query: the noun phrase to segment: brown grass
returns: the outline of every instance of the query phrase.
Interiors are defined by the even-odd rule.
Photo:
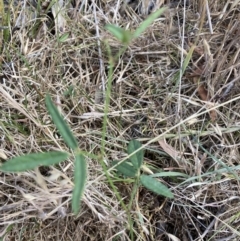
[[[239,99],[239,75],[240,1],[217,1],[213,0],[197,1],[188,1],[184,9],[184,0],[177,4],[173,1],[160,1],[156,3],[157,8],[167,6],[168,10],[140,37],[132,43],[115,64],[107,127],[104,161],[110,168],[111,160],[120,160],[126,157],[125,150],[129,140],[136,138],[145,145],[145,163],[153,172],[168,171],[176,171],[188,174],[189,178],[165,178],[159,179],[171,189],[175,196],[173,201],[153,194],[140,186],[130,211],[133,222],[134,240],[232,240],[240,240],[239,175],[240,110]],[[4,159],[32,152],[41,152],[51,150],[68,150],[51,121],[45,106],[44,97],[48,92],[59,108],[78,140],[80,149],[99,156],[101,143],[101,135],[108,68],[108,55],[105,41],[109,44],[114,56],[121,46],[104,28],[105,24],[112,23],[135,30],[145,17],[138,14],[130,7],[124,7],[122,1],[87,1],[85,6],[79,1],[75,1],[76,5],[83,7],[81,12],[69,4],[64,7],[58,20],[54,21],[51,14],[45,15],[48,4],[43,2],[39,12],[35,6],[24,5],[20,2],[6,6],[5,13],[9,8],[11,15],[9,28],[11,36],[9,40],[4,42],[1,57],[0,100],[1,104],[0,117],[0,159]],[[88,158],[89,175],[80,213],[76,218],[71,211],[71,193],[73,186],[73,161],[69,160],[55,167],[43,168],[17,174],[0,173],[0,238],[5,232],[10,224],[12,228],[6,235],[5,240],[130,240],[128,217],[106,179],[100,161]],[[110,172],[113,181],[125,204],[128,204],[132,190],[132,184],[118,179]],[[196,46],[187,69],[181,79],[180,69],[192,45]],[[69,34],[65,42],[58,42],[58,35]],[[198,91],[204,87],[205,100]],[[217,115],[213,122],[211,116],[212,112]]]

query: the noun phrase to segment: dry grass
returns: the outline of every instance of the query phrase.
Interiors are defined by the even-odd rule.
[[[157,196],[140,187],[131,210],[133,223],[134,240],[232,240],[240,240],[239,178],[240,160],[239,148],[240,136],[239,73],[240,1],[193,0],[179,3],[170,0],[157,2],[156,7],[169,6],[168,10],[139,38],[131,44],[127,50],[115,64],[106,135],[106,146],[103,159],[109,167],[112,160],[119,160],[125,157],[126,143],[136,137],[146,146],[145,155],[145,163],[155,172],[162,170],[178,171],[189,175],[189,179],[171,178],[160,179],[171,189],[175,196],[173,201]],[[105,23],[112,23],[132,29],[136,29],[145,17],[138,14],[128,7],[124,11],[122,1],[87,1],[80,13],[71,4],[64,8],[59,22],[54,21],[51,14],[46,15],[46,10],[50,3],[43,2],[39,12],[35,6],[8,4],[11,15],[10,32],[12,38],[4,42],[1,57],[0,100],[1,104],[0,117],[0,150],[1,158],[9,158],[26,153],[68,148],[59,137],[47,113],[44,101],[47,92],[52,96],[78,140],[80,148],[95,155],[100,154],[102,124],[104,108],[104,91],[107,80],[108,68],[108,57],[105,41],[109,43],[114,56],[121,45],[104,29]],[[89,176],[80,214],[76,218],[71,212],[70,202],[71,198],[73,170],[72,159],[56,167],[40,168],[33,171],[16,174],[0,173],[0,238],[7,226],[12,225],[11,231],[6,235],[5,240],[130,240],[128,218],[114,192],[109,186],[99,161],[88,157]],[[132,190],[132,183],[117,180],[111,171],[112,178],[122,198],[127,206]],[[182,78],[180,69],[192,44],[196,44],[190,61]],[[58,41],[61,31],[70,34],[64,43]],[[80,1],[75,1],[77,6],[82,6]],[[161,139],[167,142],[157,142]]]

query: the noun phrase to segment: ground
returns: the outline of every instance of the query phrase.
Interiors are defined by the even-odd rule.
[[[240,241],[239,174],[240,109],[239,78],[240,1],[204,0],[181,1],[159,0],[153,4],[148,1],[141,4],[132,0],[128,5],[122,1],[33,1],[1,2],[1,58],[0,93],[1,108],[0,113],[0,156],[2,164],[18,155],[57,150],[70,151],[62,139],[51,120],[45,104],[45,96],[49,94],[76,137],[81,150],[85,151],[88,168],[88,176],[79,214],[74,216],[71,207],[74,163],[72,158],[57,165],[46,167],[41,166],[32,170],[19,173],[0,173],[0,236],[6,240],[137,240],[179,240],[183,241],[202,240],[220,241],[225,240]],[[133,179],[118,176],[114,170],[107,171],[115,160],[122,160],[127,157],[126,151],[128,142],[135,138],[144,145],[144,165],[148,168],[141,173],[179,172],[182,176],[161,176],[156,178],[170,189],[174,199],[155,194],[140,185],[133,193]],[[119,56],[119,50],[124,46],[105,28],[106,24],[113,24],[133,32],[151,13],[163,7],[167,9],[140,36],[132,41]],[[104,150],[102,153],[104,113],[107,113]],[[113,59],[113,75],[108,73]],[[110,97],[109,106],[106,100]]]

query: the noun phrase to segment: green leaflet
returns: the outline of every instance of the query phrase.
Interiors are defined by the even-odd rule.
[[[133,38],[136,38],[140,36],[154,21],[156,19],[161,15],[163,14],[163,13],[166,9],[167,8],[162,8],[152,13],[147,19],[142,22],[140,26],[136,29],[133,35]]]
[[[64,120],[55,106],[52,101],[49,95],[47,95],[46,98],[46,105],[49,112],[52,118],[54,123],[59,131],[64,140],[69,147],[74,150],[75,149],[78,147],[77,141],[76,140],[67,124]]]
[[[129,158],[133,165],[136,169],[140,169],[141,166],[143,162],[143,155],[144,157],[143,149],[140,150],[134,154]],[[131,140],[128,145],[128,153],[129,155],[136,151],[137,150],[142,146],[140,142],[136,140]]]
[[[87,178],[87,164],[85,158],[82,154],[78,153],[79,154],[76,154],[75,162],[74,175],[74,187],[72,197],[72,210],[76,216],[80,209],[80,199],[81,199],[84,192],[86,182]]]
[[[173,198],[174,197],[171,191],[164,185],[160,182],[154,178],[147,175],[142,175],[140,176],[140,180],[142,184],[142,185],[149,189],[151,191],[155,193],[169,198]]]
[[[132,165],[131,166],[129,162],[125,161],[123,162],[114,168],[119,172],[119,173],[127,177],[135,177],[137,173],[137,169],[135,169]],[[113,160],[112,165],[116,165],[118,162],[119,161],[114,161]]]
[[[40,153],[34,153],[16,157],[7,161],[0,166],[0,170],[4,172],[20,172],[29,170],[39,166],[47,166],[51,165],[56,164],[67,159],[69,155],[69,154],[65,152],[55,151],[54,152]]]
[[[131,32],[115,25],[109,24],[108,23],[105,27],[110,33],[122,43],[125,44],[129,44],[129,43],[131,40],[132,36]]]

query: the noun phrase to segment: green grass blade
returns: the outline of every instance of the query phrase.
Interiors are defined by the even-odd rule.
[[[186,174],[178,172],[159,172],[161,173],[156,173],[149,176],[154,177],[173,177],[180,176],[188,178],[189,176]]]
[[[5,22],[4,20],[5,16],[5,12],[4,7],[5,9],[4,2],[3,0],[0,0],[0,13],[1,17],[0,22],[0,26],[4,26]],[[2,30],[0,30],[0,50],[2,53],[3,45],[4,42]]]
[[[76,216],[80,209],[80,199],[81,199],[84,192],[86,182],[87,178],[87,164],[84,156],[83,155],[78,153],[79,154],[76,154],[75,164],[74,175],[74,187],[72,197],[72,210]]]
[[[11,35],[9,27],[11,22],[11,17],[10,8],[9,8],[6,13],[4,17],[4,24],[3,26],[5,27],[3,31],[3,39],[5,43],[8,43],[10,38],[10,34]]]
[[[46,98],[46,105],[50,115],[51,115],[52,118],[54,123],[59,131],[65,142],[70,148],[74,150],[75,149],[78,147],[76,139],[72,133],[69,127],[62,117],[57,109],[53,103],[49,95],[47,95]]]
[[[151,177],[147,175],[141,175],[140,178],[140,180],[143,186],[144,186],[151,191],[155,193],[169,198],[173,198],[174,197],[171,191],[164,185],[160,182],[154,178]]]
[[[161,15],[163,14],[163,13],[166,9],[167,8],[162,8],[158,10],[151,14],[147,19],[142,22],[140,26],[136,29],[133,35],[133,38],[137,38],[151,25],[154,21],[156,19]]]
[[[186,70],[189,65],[189,63],[192,57],[193,52],[195,48],[195,46],[192,46],[189,51],[183,63],[182,69],[179,70],[175,75],[173,80],[176,84],[174,88],[171,92],[175,92],[176,89],[180,79],[182,78]]]
[[[115,167],[115,168],[118,172],[118,174],[121,174],[127,177],[135,177],[137,173],[137,170],[129,163],[125,161],[125,162],[122,163]],[[112,164],[112,166],[117,164],[119,162],[117,161],[113,161]]]
[[[195,48],[195,46],[192,46],[189,51],[183,63],[183,66],[181,78],[182,78],[183,74],[184,74],[186,69],[189,65],[190,60],[192,59],[192,55]]]
[[[130,158],[130,160],[135,168],[138,170],[141,166],[143,162],[144,152],[143,154],[143,149],[141,149],[141,150],[137,152],[133,155]],[[128,145],[128,153],[129,155],[137,150],[142,146],[140,142],[136,140],[131,140]]]
[[[52,151],[54,152],[38,153],[33,153],[13,158],[8,161],[7,161],[0,166],[0,170],[4,172],[20,172],[30,170],[36,168],[34,167],[43,166],[47,166],[51,165],[56,164],[67,159],[69,155],[68,153],[64,152],[56,151]]]

